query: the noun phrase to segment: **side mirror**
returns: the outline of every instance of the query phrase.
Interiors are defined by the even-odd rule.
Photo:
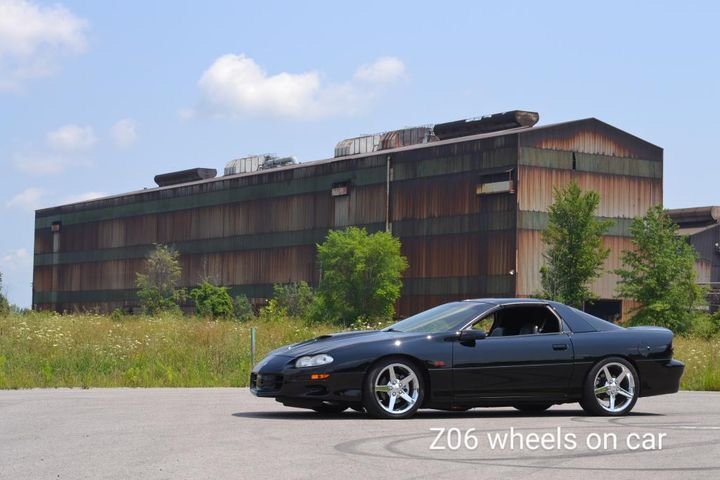
[[[473,341],[485,339],[487,335],[486,332],[479,330],[475,330],[469,329],[471,330],[464,330],[460,332],[459,339],[460,342],[473,342]]]

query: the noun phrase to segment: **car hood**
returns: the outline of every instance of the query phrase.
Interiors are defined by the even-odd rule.
[[[396,332],[372,331],[358,331],[354,332],[344,332],[324,335],[305,341],[285,346],[273,351],[269,355],[299,356],[312,355],[323,353],[327,353],[335,349],[356,344],[370,342],[392,338],[399,334]]]

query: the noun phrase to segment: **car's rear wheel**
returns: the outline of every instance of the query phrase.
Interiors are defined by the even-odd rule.
[[[539,413],[544,411],[550,408],[553,404],[546,403],[538,404],[522,404],[514,405],[513,408],[525,413]]]
[[[322,414],[337,414],[341,413],[347,409],[348,405],[344,404],[336,403],[325,402],[320,405],[312,408],[316,412]]]
[[[633,365],[623,358],[617,357],[610,357],[599,362],[591,369],[585,381],[581,405],[586,412],[593,415],[608,416],[620,416],[629,413],[636,403],[639,392],[639,378]]]
[[[368,414],[376,418],[395,419],[407,418],[415,414],[422,404],[424,397],[424,379],[421,371],[414,363],[404,358],[389,358],[381,361],[372,367],[366,377],[363,392],[363,403]]]

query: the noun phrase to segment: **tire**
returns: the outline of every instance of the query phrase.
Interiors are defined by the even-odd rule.
[[[363,391],[363,402],[365,409],[371,417],[386,419],[401,419],[408,418],[414,415],[423,403],[424,397],[424,378],[421,370],[411,361],[405,358],[395,358],[391,357],[380,361],[372,367],[366,376]]]
[[[583,389],[583,397],[580,403],[583,409],[589,414],[599,416],[622,416],[630,412],[636,403],[639,393],[639,378],[636,370],[631,363],[621,357],[610,357],[600,361],[591,369],[586,378]]]
[[[348,407],[348,405],[332,403],[324,403],[311,409],[316,412],[322,414],[338,414],[344,412]]]
[[[545,411],[553,405],[545,403],[546,404],[522,404],[514,405],[513,407],[521,412],[526,413],[539,413]]]

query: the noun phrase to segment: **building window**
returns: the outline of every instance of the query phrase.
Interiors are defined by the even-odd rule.
[[[512,169],[500,169],[502,170],[491,171],[481,174],[476,190],[476,195],[482,195],[502,193],[515,193],[515,184],[513,176],[514,170]]]
[[[342,182],[333,184],[331,194],[334,197],[345,196],[349,194],[350,182]]]

